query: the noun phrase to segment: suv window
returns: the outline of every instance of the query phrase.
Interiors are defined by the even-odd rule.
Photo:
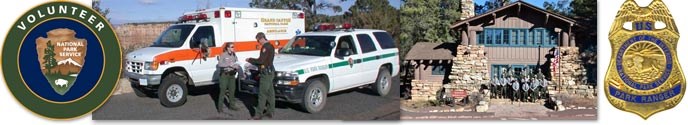
[[[395,48],[396,48],[396,46],[393,39],[389,34],[390,33],[384,32],[374,32],[373,34],[375,37],[378,43],[382,49]]]
[[[192,38],[191,41],[190,47],[193,48],[198,48],[201,43],[202,43],[208,46],[209,47],[215,47],[215,38],[214,31],[212,26],[204,26],[198,28]]]
[[[334,47],[335,40],[335,36],[296,36],[295,38],[291,40],[288,44],[281,49],[280,54],[296,54],[300,55],[321,56],[330,56],[331,52]]]
[[[339,55],[340,53],[341,52],[346,51],[350,53],[350,55],[354,55],[358,53],[357,52],[355,45],[353,44],[353,40],[352,36],[348,35],[346,36],[344,36],[340,37],[338,43],[337,48],[335,52],[335,55]]]
[[[373,42],[371,37],[369,35],[365,34],[357,34],[356,36],[359,44],[363,53],[367,53],[369,52],[376,51],[376,48]]]

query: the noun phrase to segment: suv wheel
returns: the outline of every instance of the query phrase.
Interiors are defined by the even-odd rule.
[[[185,83],[181,76],[178,75],[173,73],[170,73],[170,74],[163,78],[158,93],[159,98],[162,105],[168,107],[177,107],[182,105],[185,103],[188,90]]]
[[[374,91],[380,96],[386,96],[389,92],[391,87],[392,81],[390,76],[391,76],[388,70],[389,69],[382,67],[384,68],[381,68],[376,79],[376,81],[373,86]]]
[[[311,113],[315,113],[320,111],[325,107],[327,96],[327,90],[324,84],[321,80],[317,79],[312,79],[307,81],[308,85],[308,86],[305,93],[304,94],[303,103],[302,101],[301,105],[307,112]]]

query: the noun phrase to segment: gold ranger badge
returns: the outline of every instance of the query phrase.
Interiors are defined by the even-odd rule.
[[[664,3],[659,0],[654,0],[646,7],[640,7],[632,0],[626,0],[619,11],[609,33],[609,38],[612,48],[612,58],[605,78],[604,85],[605,93],[610,103],[617,108],[621,110],[634,113],[645,119],[658,112],[672,108],[678,104],[682,98],[685,90],[685,79],[678,61],[676,53],[677,42],[679,38],[679,34],[675,25],[673,19]],[[628,23],[632,24],[632,29],[624,29],[623,25]]]

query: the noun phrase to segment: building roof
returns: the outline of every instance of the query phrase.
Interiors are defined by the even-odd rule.
[[[512,3],[501,7],[500,8],[494,9],[480,15],[476,15],[476,16],[459,21],[450,26],[452,27],[450,28],[455,28],[471,21],[485,17],[489,17],[498,12],[507,10],[508,9],[514,7],[521,7],[521,9],[525,8],[526,9],[531,9],[541,13],[546,14],[557,19],[559,19],[563,21],[568,22],[572,24],[577,26],[581,26],[581,25],[577,23],[577,21],[573,19],[554,12],[551,12],[535,6],[529,3],[519,0],[517,1]]]
[[[418,42],[412,47],[406,55],[405,60],[450,60],[454,58],[458,45],[457,43],[436,43],[422,42]]]

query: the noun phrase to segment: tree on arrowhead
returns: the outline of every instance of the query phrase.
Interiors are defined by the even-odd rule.
[[[47,45],[47,46],[44,50],[44,54],[43,58],[44,60],[43,64],[46,69],[47,69],[48,73],[52,74],[52,73],[51,69],[56,66],[57,66],[57,62],[55,58],[55,54],[56,56],[54,49],[54,45],[52,45],[50,40],[46,43]]]

